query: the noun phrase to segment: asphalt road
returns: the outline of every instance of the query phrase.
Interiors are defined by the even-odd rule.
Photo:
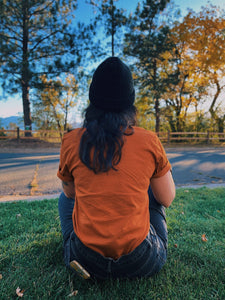
[[[36,196],[41,195],[56,194],[61,192],[61,182],[56,176],[59,160],[59,151],[57,150],[51,152],[41,153],[0,153],[0,201],[6,196],[31,195]],[[166,151],[173,168],[173,175],[176,186],[209,185],[225,184],[225,148],[167,148]]]
[[[57,171],[59,162],[59,151],[55,151],[57,152],[45,153],[0,153],[0,197],[7,195],[32,195],[48,194],[59,193],[61,188],[61,184],[60,180],[56,176]]]

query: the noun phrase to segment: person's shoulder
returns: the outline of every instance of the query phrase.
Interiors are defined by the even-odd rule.
[[[145,129],[141,127],[134,127],[134,131],[136,134],[136,138],[139,140],[135,142],[145,143],[144,144],[148,146],[146,147],[154,148],[159,145],[160,145],[160,141],[158,135],[154,132],[150,130]]]
[[[71,129],[67,131],[64,135],[65,138],[68,138],[82,134],[84,130],[84,128],[74,128],[76,129]]]
[[[154,132],[150,130],[145,129],[141,127],[134,126],[133,129],[134,127],[134,132],[137,134],[142,136],[146,138],[155,138],[153,139],[157,138],[157,134]]]
[[[78,141],[82,135],[84,131],[84,128],[76,128],[71,130],[70,130],[64,134],[63,139],[63,141],[64,143],[68,143],[73,142],[73,143]]]

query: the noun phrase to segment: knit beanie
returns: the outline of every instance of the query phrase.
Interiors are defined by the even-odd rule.
[[[115,57],[109,57],[99,65],[94,73],[91,84],[89,90],[89,99],[92,104],[97,107],[105,111],[112,112],[120,112],[125,110],[134,104],[135,97],[135,93],[132,75],[130,69],[119,58]]]

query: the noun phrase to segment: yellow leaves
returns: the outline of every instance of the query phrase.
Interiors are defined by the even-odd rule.
[[[175,32],[178,42],[186,44],[191,51],[193,51],[193,58],[196,62],[210,66],[218,65],[218,61],[224,65],[225,53],[224,55],[225,40],[223,34],[222,34],[225,27],[225,19],[220,16],[216,9],[212,7],[208,8],[206,7],[202,7],[202,11],[198,13],[191,11],[189,13],[184,19],[182,23],[174,27],[173,31]]]
[[[161,56],[164,60],[168,60],[172,58],[172,56],[171,52],[167,51],[163,53],[162,52]]]
[[[76,103],[75,100],[78,90],[78,85],[76,81],[76,79],[73,74],[68,74],[66,78],[65,76],[64,82],[61,78],[56,78],[56,80],[51,79],[47,79],[46,75],[42,75],[40,78],[44,86],[44,87],[41,93],[40,91],[40,96],[45,107],[46,106],[51,106],[55,109],[59,106],[63,109],[70,107],[74,107]]]
[[[133,73],[132,76],[134,80],[138,79],[138,75],[135,73]]]

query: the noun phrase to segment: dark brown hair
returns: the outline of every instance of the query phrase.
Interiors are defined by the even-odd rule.
[[[82,162],[90,169],[94,171],[94,173],[105,172],[111,169],[116,170],[115,166],[119,164],[122,154],[122,149],[124,142],[124,135],[133,135],[133,130],[132,126],[136,124],[136,115],[137,111],[135,106],[129,107],[126,111],[120,112],[106,112],[90,104],[85,111],[85,118],[83,126],[86,129],[81,138],[80,144],[79,155]]]

